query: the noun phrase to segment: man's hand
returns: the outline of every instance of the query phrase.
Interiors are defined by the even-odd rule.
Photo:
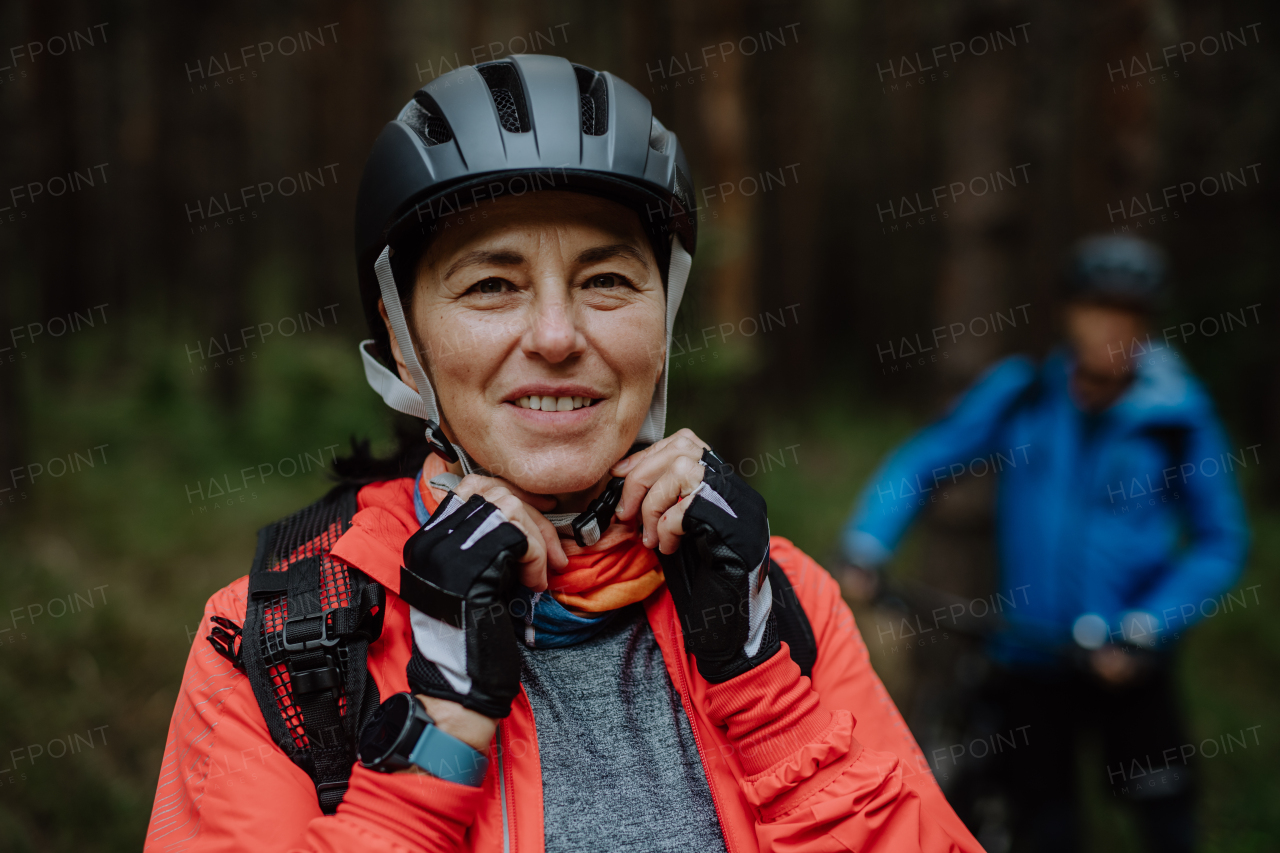
[[[1114,644],[1107,644],[1089,653],[1089,665],[1093,672],[1106,683],[1114,687],[1124,686],[1133,680],[1141,668],[1139,660],[1132,652]]]
[[[639,515],[644,529],[643,540],[648,547],[655,547],[682,626],[686,649],[694,655],[700,674],[713,684],[728,681],[773,656],[780,649],[768,576],[769,531],[765,501],[690,431],[684,430],[618,464],[613,473],[628,478],[617,515],[624,520]]]

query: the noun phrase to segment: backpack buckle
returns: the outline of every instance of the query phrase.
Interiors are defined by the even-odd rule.
[[[349,785],[348,781],[316,782],[317,798],[324,814],[331,815],[335,813],[338,806],[341,802]]]
[[[292,692],[296,694],[309,694],[324,691],[334,691],[334,697],[337,698],[337,690],[342,687],[342,675],[334,655],[325,652],[319,666],[303,670],[292,658],[287,662]]]
[[[322,648],[330,648],[336,645],[342,639],[341,635],[335,636],[330,636],[328,622],[325,613],[315,615],[285,619],[281,637],[283,649],[290,652],[307,651]],[[295,634],[300,631],[305,634],[314,633],[318,624],[319,636],[294,642],[290,640],[290,625],[295,626]]]

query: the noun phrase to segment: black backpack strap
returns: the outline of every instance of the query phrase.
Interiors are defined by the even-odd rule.
[[[274,742],[313,778],[322,811],[332,815],[344,795],[354,762],[358,732],[380,704],[377,686],[367,673],[367,646],[380,635],[385,605],[385,590],[361,572],[329,558],[329,550],[349,527],[356,510],[357,487],[339,487],[311,506],[259,531],[258,546],[249,581],[249,595],[239,654]]]
[[[817,654],[817,644],[810,622],[789,579],[781,568],[770,558],[769,578],[772,595],[772,610],[775,615],[780,639],[788,644],[791,658],[800,668],[803,676],[811,677]]]

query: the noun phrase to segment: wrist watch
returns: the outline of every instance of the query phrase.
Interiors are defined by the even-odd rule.
[[[438,728],[419,700],[408,691],[393,695],[383,702],[362,730],[357,757],[364,767],[380,772],[395,772],[415,766],[440,779],[476,787],[482,784],[489,762],[486,755]]]

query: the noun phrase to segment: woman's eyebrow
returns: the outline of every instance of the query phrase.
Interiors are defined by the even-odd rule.
[[[618,257],[630,258],[640,263],[648,271],[652,268],[643,253],[630,244],[624,243],[618,243],[609,245],[594,247],[583,251],[577,256],[576,261],[580,266],[595,263]]]
[[[525,263],[525,257],[518,252],[510,250],[475,250],[465,254],[452,263],[445,273],[443,278],[448,279],[461,270],[470,266],[491,265],[512,267]]]

